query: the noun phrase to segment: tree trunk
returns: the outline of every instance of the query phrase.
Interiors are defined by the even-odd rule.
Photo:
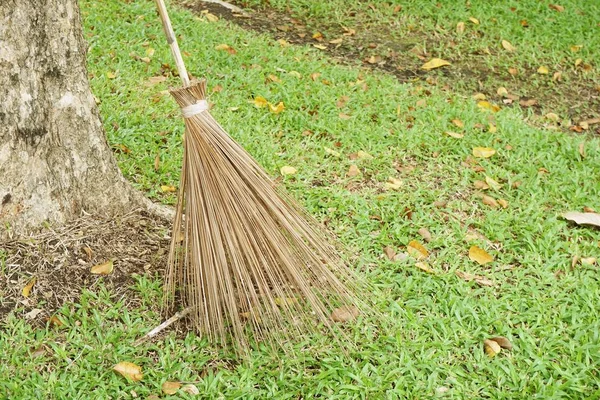
[[[94,98],[90,91],[85,64],[86,60],[86,44],[83,38],[79,10],[76,0],[0,0],[0,238],[11,232],[22,232],[45,222],[63,223],[86,212],[112,215],[122,213],[137,206],[149,205],[137,191],[132,189],[119,170],[107,143]]]

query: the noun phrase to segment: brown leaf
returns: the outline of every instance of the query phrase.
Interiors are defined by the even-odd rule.
[[[501,207],[505,209],[508,208],[508,202],[504,199],[500,198],[499,200],[498,198],[498,202]]]
[[[512,76],[516,76],[518,74],[518,70],[516,68],[512,67],[508,69],[508,71]]]
[[[432,238],[432,236],[428,229],[424,228],[420,228],[418,231],[418,232],[423,238],[426,242],[431,242]]]
[[[482,200],[483,204],[487,205],[493,208],[497,208],[499,205],[496,200],[493,197],[485,195],[482,198]]]
[[[600,227],[600,214],[596,213],[588,213],[572,212],[568,212],[562,215],[565,219],[572,221],[579,225],[591,225],[596,227]]]
[[[591,266],[595,264],[597,260],[597,258],[593,257],[583,257],[579,260],[582,265]]]
[[[560,5],[556,4],[549,4],[549,7],[554,10],[558,12],[562,12],[564,11],[564,7]]]
[[[349,119],[352,117],[349,115],[344,113],[340,113],[339,116],[340,119],[345,120]]]
[[[53,315],[48,319],[48,323],[52,326],[55,327],[59,327],[64,325],[60,319],[55,315]]]
[[[143,379],[142,369],[141,367],[131,362],[123,361],[113,366],[113,369],[128,379],[135,381],[139,381]]]
[[[360,174],[360,171],[357,166],[353,164],[353,165],[350,166],[348,172],[345,174],[349,177],[354,177]]]
[[[335,322],[346,322],[354,320],[359,315],[359,311],[357,307],[353,306],[343,306],[338,308],[334,309],[331,315],[331,319]]]
[[[384,249],[384,253],[387,258],[391,261],[394,261],[396,254],[396,253],[395,249],[389,246],[386,246]]]
[[[457,33],[461,34],[463,33],[465,29],[465,25],[463,21],[457,23],[456,30]]]
[[[32,289],[36,282],[36,277],[32,277],[26,285],[22,290],[22,295],[27,298],[28,296],[29,298]]]
[[[489,279],[485,277],[480,275],[476,275],[465,272],[458,270],[454,272],[458,277],[465,280],[466,281],[474,281],[481,286],[494,286],[494,282]]]
[[[489,254],[483,249],[479,247],[474,245],[469,250],[469,258],[474,261],[475,261],[481,265],[484,265],[488,263],[493,261],[493,257]]]
[[[162,388],[163,393],[168,394],[166,395],[171,395],[176,393],[182,385],[180,382],[176,382],[166,381],[167,382],[163,383]]]
[[[514,46],[509,42],[505,40],[502,40],[501,44],[504,49],[509,52],[513,52],[516,50]]]
[[[501,336],[496,336],[498,337],[493,337],[488,340],[490,340],[496,342],[500,347],[508,350],[512,350],[513,346],[511,342],[505,337]]]
[[[164,76],[160,75],[161,76],[155,76],[148,78],[148,83],[151,85],[155,85],[159,83],[161,83],[167,80],[168,79]]]
[[[585,142],[581,142],[578,147],[579,154],[580,154],[582,158],[584,158],[586,157],[585,148]]]
[[[407,247],[407,251],[410,255],[418,260],[424,259],[424,258],[428,257],[429,253],[428,251],[422,244],[415,240],[413,240],[408,243]]]
[[[490,340],[486,339],[485,341],[484,339],[484,348],[485,354],[487,354],[490,358],[494,357],[501,352],[501,347],[497,342]]]
[[[485,181],[490,188],[497,191],[501,189],[502,185],[490,177],[486,175],[485,180]]]
[[[453,119],[451,122],[456,126],[460,128],[463,128],[464,126],[464,122],[462,120],[458,119]]]
[[[537,100],[532,98],[524,98],[520,100],[519,103],[522,107],[529,107],[533,106],[537,104]]]
[[[114,268],[113,262],[114,261],[110,260],[103,263],[93,266],[89,271],[93,274],[106,275],[111,274]]]
[[[159,170],[160,164],[160,155],[158,152],[155,157],[154,164],[154,170],[157,171]]]
[[[480,190],[485,190],[489,189],[489,185],[483,181],[477,180],[475,181],[474,182],[474,188]]]

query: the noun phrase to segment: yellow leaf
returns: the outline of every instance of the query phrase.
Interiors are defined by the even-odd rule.
[[[574,45],[570,47],[570,50],[573,52],[577,52],[582,49],[583,45]]]
[[[117,371],[119,373],[123,376],[134,381],[138,381],[142,380],[143,376],[142,372],[142,368],[133,363],[124,361],[113,366],[113,370]]]
[[[546,118],[554,122],[558,122],[560,118],[556,113],[554,113],[550,112],[545,115]]]
[[[360,313],[357,307],[353,306],[344,306],[334,309],[331,315],[331,319],[335,322],[346,322],[354,320]]]
[[[508,202],[504,199],[500,198],[499,200],[498,198],[498,202],[502,208],[506,209],[507,207],[508,209]]]
[[[343,42],[343,38],[337,38],[339,39],[330,40],[329,43],[332,44],[341,44]]]
[[[503,39],[501,43],[503,48],[509,52],[513,52],[516,50],[514,46],[509,42]]]
[[[488,127],[488,132],[491,133],[496,133],[497,131],[497,127],[493,124],[490,123]]]
[[[358,158],[361,159],[373,159],[373,156],[368,153],[364,151],[361,150],[356,153]]]
[[[491,358],[495,356],[501,352],[501,348],[499,344],[495,341],[486,339],[485,341],[484,339],[484,350],[487,355]]]
[[[278,114],[282,112],[285,108],[285,107],[283,102],[280,102],[276,105],[274,105],[270,103],[268,103],[270,113]]]
[[[482,198],[482,202],[486,205],[487,205],[493,208],[497,208],[499,206],[497,202],[494,198],[490,196],[484,195]]]
[[[475,189],[484,190],[485,190],[489,189],[489,185],[483,181],[477,180],[475,182],[474,180],[474,185]]]
[[[296,71],[289,71],[288,74],[295,77],[299,79],[302,77],[300,73]]]
[[[442,59],[436,58],[432,59],[421,66],[421,69],[427,70],[431,70],[433,69],[451,65],[448,61]]]
[[[220,19],[217,16],[208,12],[204,14],[206,19],[210,22],[216,22]]]
[[[470,17],[469,20],[470,21],[474,24],[477,25],[479,25],[480,21],[479,23],[479,20],[473,17]]]
[[[22,295],[27,298],[30,294],[32,289],[36,282],[36,277],[32,277],[26,285],[22,290]]]
[[[261,108],[266,106],[268,105],[268,101],[263,97],[261,96],[257,96],[252,102],[257,108]]]
[[[496,152],[493,148],[483,147],[474,147],[472,151],[473,156],[479,158],[489,158],[493,156]]]
[[[497,94],[500,96],[504,96],[508,95],[508,92],[506,88],[504,87],[499,87],[497,90]]]
[[[429,254],[428,250],[420,243],[415,240],[410,241],[407,246],[407,251],[410,255],[419,260],[426,258]]]
[[[584,257],[586,258],[582,258],[579,260],[582,265],[584,265],[591,266],[595,264],[597,260],[595,257]]]
[[[449,136],[459,139],[464,137],[464,134],[452,132],[453,131],[445,131],[444,133]]]
[[[354,177],[360,174],[360,171],[357,166],[353,164],[353,165],[350,166],[348,172],[345,174],[349,177]]]
[[[175,394],[179,389],[182,386],[180,382],[174,382],[166,381],[162,386],[162,390],[164,394],[170,395]]]
[[[155,51],[155,49],[151,47],[149,47],[146,49],[146,53],[148,57],[152,57],[154,55]]]
[[[545,66],[540,66],[537,71],[540,74],[548,74],[549,72],[548,68]]]
[[[338,152],[332,149],[325,147],[324,149],[326,153],[335,157],[339,157],[341,154]]]
[[[460,128],[463,128],[464,126],[464,122],[462,120],[458,119],[453,119],[451,122],[456,126]]]
[[[469,250],[469,257],[471,260],[476,262],[480,264],[480,265],[484,265],[488,263],[493,261],[493,257],[489,254],[483,249],[479,247],[474,245]]]
[[[282,47],[287,47],[291,45],[284,39],[278,39],[277,41],[280,45]]]
[[[166,193],[167,192],[175,192],[177,191],[176,187],[169,185],[162,185],[161,188],[162,191]]]
[[[486,98],[485,94],[481,93],[475,93],[477,94],[473,95],[473,99],[478,100],[478,101],[485,100]]]
[[[458,22],[456,28],[457,33],[461,34],[463,33],[465,29],[465,25],[464,22],[460,21],[462,22]]]
[[[327,49],[327,46],[326,45],[318,44],[313,44],[313,48],[314,47],[318,49],[323,50]]]
[[[435,272],[431,269],[427,263],[423,262],[416,262],[415,265],[417,268],[427,273],[434,274]]]
[[[110,274],[113,271],[114,267],[113,262],[114,261],[110,260],[100,264],[96,265],[91,268],[90,271],[93,274],[106,275]]]
[[[107,72],[106,75],[109,79],[113,79],[116,78],[117,74],[116,76],[116,73],[111,72]]]
[[[275,304],[281,307],[288,305],[287,306],[293,305],[298,303],[298,299],[297,299],[294,297],[280,298],[282,297],[276,297],[274,300]]]
[[[297,169],[291,166],[282,166],[280,170],[281,175],[286,176],[295,174],[297,171]]]
[[[501,108],[498,106],[487,101],[479,101],[476,105],[482,109],[492,110],[490,111],[495,112],[496,112],[500,110]]]
[[[485,181],[489,187],[496,191],[499,190],[503,186],[495,180],[488,176],[486,176],[485,179]]]
[[[397,190],[401,188],[402,186],[402,181],[393,177],[389,177],[388,180],[389,181],[385,183],[385,186],[390,189]]]

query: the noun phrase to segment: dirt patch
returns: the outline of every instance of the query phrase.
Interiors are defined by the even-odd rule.
[[[127,307],[135,307],[139,301],[138,296],[131,295],[135,274],[162,275],[168,254],[170,222],[142,213],[134,212],[122,217],[108,220],[92,216],[87,216],[59,228],[47,229],[40,233],[29,237],[0,243],[0,323],[11,312],[36,324],[43,324],[65,303],[78,301],[83,288],[93,289],[101,280],[115,298],[125,299]],[[114,271],[108,275],[95,275],[90,272],[91,267],[113,259]],[[23,296],[23,288],[35,278],[35,282],[28,297]]]
[[[600,134],[600,123],[590,127],[586,121],[595,121],[600,115],[600,87],[582,73],[577,76],[568,84],[559,84],[552,82],[542,85],[532,85],[526,72],[513,77],[507,69],[491,68],[483,61],[486,56],[495,56],[494,51],[478,54],[474,53],[457,60],[450,59],[452,68],[427,71],[420,69],[422,63],[434,56],[425,50],[438,48],[441,42],[451,42],[453,38],[435,37],[416,30],[401,39],[394,38],[391,32],[392,27],[382,24],[372,27],[350,29],[322,21],[306,21],[268,7],[257,9],[246,9],[243,13],[235,12],[218,4],[196,0],[179,0],[179,4],[199,15],[207,12],[234,23],[246,29],[268,34],[277,40],[282,39],[289,43],[314,46],[343,64],[358,65],[387,72],[395,76],[402,82],[421,81],[425,84],[435,85],[470,97],[477,93],[483,93],[487,99],[504,107],[520,106],[530,110],[539,116],[551,111],[567,118],[569,122],[559,128],[579,133],[586,132]],[[511,87],[519,88],[508,99],[496,91],[503,82],[510,82]],[[542,125],[548,122],[545,118],[532,118],[527,121],[536,125]],[[247,5],[242,1],[229,1],[241,8]],[[317,30],[324,35],[314,37]],[[535,71],[535,66],[527,66],[531,71]],[[318,29],[310,26],[318,23]]]

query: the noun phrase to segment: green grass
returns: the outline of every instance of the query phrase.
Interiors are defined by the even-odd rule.
[[[473,99],[431,87],[398,83],[395,77],[334,64],[310,47],[283,47],[268,37],[252,34],[222,21],[211,23],[175,9],[171,16],[192,75],[208,77],[210,87],[223,86],[210,96],[216,118],[275,177],[284,165],[294,166],[299,172],[282,182],[311,213],[328,224],[356,260],[356,268],[380,289],[373,300],[389,319],[391,327],[378,336],[360,335],[361,325],[353,334],[359,346],[348,357],[325,337],[316,337],[298,357],[277,357],[257,349],[248,363],[235,362],[230,353],[215,351],[193,333],[180,340],[173,333],[135,349],[131,343],[159,321],[155,306],[160,297],[160,283],[148,276],[137,277],[134,290],[142,306],[129,310],[106,290],[85,291],[78,303],[65,305],[58,314],[66,326],[59,328],[37,328],[14,315],[7,320],[0,336],[0,398],[125,398],[158,394],[164,381],[192,381],[202,392],[201,398],[325,398],[329,399],[480,398],[600,398],[600,323],[596,316],[600,287],[598,265],[570,267],[573,256],[599,256],[600,231],[574,227],[559,218],[561,212],[589,207],[600,209],[600,140],[528,127],[520,110],[504,108],[495,114],[479,109]],[[151,1],[120,2],[81,0],[89,49],[89,66],[92,88],[99,101],[110,144],[126,146],[129,151],[115,153],[126,177],[151,197],[169,203],[175,198],[161,192],[160,185],[178,185],[183,127],[178,108],[168,96],[155,97],[159,91],[179,84],[175,78],[149,88],[143,83],[160,73],[161,63],[172,63]],[[386,245],[402,253],[410,240],[421,240],[417,230],[426,227],[432,234],[427,262],[435,273],[428,274],[418,269],[413,260],[391,262],[382,255]],[[472,184],[488,175],[503,185],[488,195],[508,200],[508,209],[486,207]],[[491,359],[482,352],[482,340],[495,335],[507,336],[515,347]],[[128,382],[110,370],[117,361],[131,361],[144,367],[142,382]],[[485,248],[496,260],[482,267],[467,258],[468,250],[473,243]],[[284,101],[287,110],[277,116],[248,102],[259,94],[274,103]],[[458,279],[456,270],[482,275],[494,281],[494,288]],[[476,146],[493,147],[497,152],[492,158],[473,161],[472,150]],[[149,64],[133,59],[130,52],[145,57],[147,47],[155,49]],[[384,187],[390,176],[403,181],[397,192]],[[349,179],[345,174],[352,163],[360,167],[361,175]],[[236,55],[214,49],[223,42],[237,49]],[[351,160],[348,156],[362,150],[375,158]],[[44,343],[49,350],[34,359],[29,353]],[[448,129],[465,133],[460,140],[443,134]],[[265,83],[270,73],[282,79],[280,83]],[[343,108],[335,106],[342,95],[350,98]],[[451,119],[464,120],[464,130],[453,126]],[[154,171],[155,154],[161,153],[160,168]],[[469,240],[467,233],[478,232],[481,239]],[[490,121],[498,128],[495,134],[487,130]],[[325,148],[335,149],[341,156],[328,155]],[[316,81],[309,77],[314,71],[322,74]],[[585,141],[585,158],[577,149]]]

